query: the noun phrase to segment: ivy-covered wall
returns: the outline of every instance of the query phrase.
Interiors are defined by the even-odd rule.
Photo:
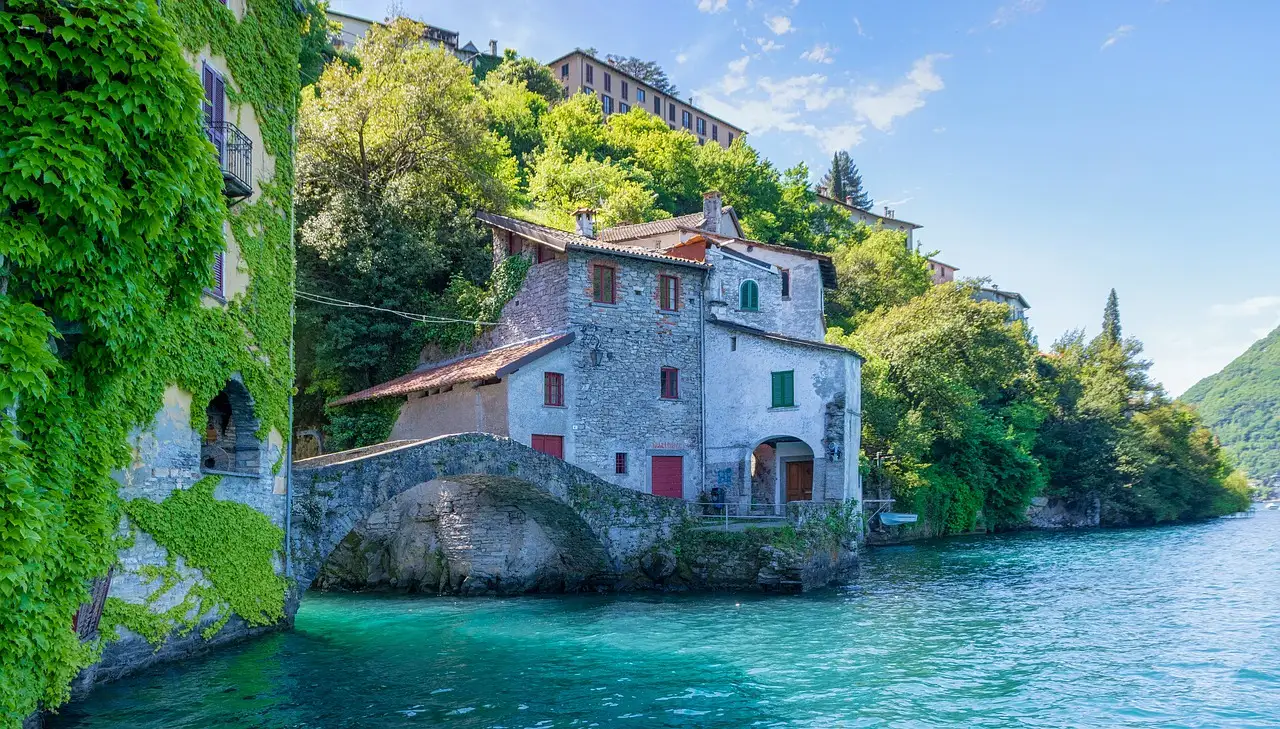
[[[146,468],[137,447],[175,390],[188,396],[191,425],[204,426],[204,407],[234,375],[242,380],[254,402],[259,441],[276,443],[267,475],[283,466],[280,434],[287,434],[293,268],[291,233],[292,133],[298,95],[299,16],[289,0],[166,0],[162,3],[119,0],[7,0],[0,5],[0,348],[0,724],[15,724],[38,707],[55,707],[67,699],[70,679],[101,655],[102,641],[81,643],[71,625],[93,579],[103,576],[137,540],[152,540],[165,550],[169,563],[147,570],[158,594],[170,591],[178,565],[204,574],[186,610],[139,611],[110,600],[100,636],[113,637],[110,620],[137,628],[149,637],[183,629],[193,616],[220,605],[251,623],[277,619],[286,588],[277,574],[282,535],[259,510],[217,496],[229,486],[205,481],[166,499],[123,502],[114,476]],[[265,155],[255,155],[255,196],[230,210],[222,194],[222,175],[202,126],[200,56],[222,58],[229,73],[229,121],[251,117]],[[216,250],[236,248],[249,286],[224,306],[202,298]]]

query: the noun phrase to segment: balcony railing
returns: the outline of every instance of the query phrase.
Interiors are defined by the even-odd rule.
[[[206,134],[215,147],[222,171],[226,196],[233,199],[241,199],[249,197],[252,193],[252,140],[233,124],[223,121],[206,124]]]

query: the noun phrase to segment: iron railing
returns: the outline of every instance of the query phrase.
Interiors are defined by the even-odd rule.
[[[225,121],[206,123],[206,134],[217,151],[217,155],[223,175],[225,195],[232,198],[244,198],[252,195],[252,140],[233,124]]]

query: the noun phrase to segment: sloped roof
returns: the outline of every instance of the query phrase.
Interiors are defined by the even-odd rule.
[[[784,334],[765,330],[712,316],[707,318],[707,322],[730,330],[740,332],[783,343],[854,355],[861,360],[866,360],[857,352],[849,348],[824,342],[805,339]]]
[[[519,219],[483,211],[478,211],[476,215],[478,219],[494,227],[500,228],[545,245],[562,252],[570,248],[588,250],[593,250],[635,258],[660,261],[703,269],[710,268],[707,264],[667,255],[652,249],[635,246],[622,245],[590,238]]]
[[[703,212],[698,212],[666,219],[635,224],[620,225],[600,231],[599,238],[604,241],[616,241],[633,240],[660,235],[677,231],[681,228],[700,228],[705,220]]]
[[[574,335],[570,333],[548,336],[491,350],[441,364],[429,365],[403,376],[335,400],[329,405],[344,405],[362,401],[388,397],[403,397],[412,393],[464,383],[502,377],[513,372],[523,365],[573,341]]]
[[[731,242],[750,247],[757,247],[781,253],[787,254],[818,261],[824,288],[833,289],[837,288],[837,276],[835,267],[832,259],[829,255],[783,245],[772,244],[746,239],[737,239]]]
[[[998,298],[1009,299],[1017,299],[1022,307],[1022,308],[1027,309],[1031,308],[1024,296],[1017,292],[1005,290],[993,287],[981,287],[979,291],[990,294]]]

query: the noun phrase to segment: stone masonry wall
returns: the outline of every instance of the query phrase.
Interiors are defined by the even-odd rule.
[[[192,402],[190,395],[172,386],[165,392],[165,404],[150,429],[136,434],[134,442],[134,463],[115,477],[120,481],[119,496],[125,500],[144,498],[160,502],[176,490],[189,488],[207,474],[201,468],[202,433],[191,427]],[[159,649],[125,627],[116,627],[117,639],[106,642],[100,662],[85,670],[72,688],[80,696],[96,682],[112,680],[155,662],[183,657],[204,650],[209,646],[238,639],[250,634],[270,630],[274,627],[252,629],[235,616],[209,641],[201,637],[202,629],[222,619],[221,609],[212,609],[186,636],[171,635]],[[146,533],[132,527],[126,518],[121,518],[120,536],[134,535],[132,544],[119,553],[119,565],[110,584],[109,597],[137,604],[151,600],[151,611],[161,612],[181,603],[193,586],[209,584],[198,570],[186,566],[181,556],[175,556],[174,565],[181,579],[171,589],[159,594],[160,580],[148,580],[143,573],[150,568],[163,568],[169,563],[169,552]],[[258,443],[260,456],[254,474],[222,475],[213,496],[219,500],[236,501],[253,507],[282,529],[285,525],[286,497],[284,478],[273,473],[273,466],[283,455],[283,443],[274,431],[266,442]],[[277,572],[284,572],[283,559],[277,559]],[[205,404],[194,405],[203,411]]]
[[[695,497],[701,487],[702,304],[703,270],[678,264],[571,250],[569,257],[569,322],[577,337],[571,346],[573,387],[567,390],[575,398],[577,435],[574,462],[604,479],[646,492],[650,490],[650,468],[652,456],[682,456],[685,498]],[[592,301],[592,267],[596,265],[612,266],[616,272],[616,304],[598,304]],[[659,310],[659,275],[675,275],[680,281],[679,309],[673,313]],[[679,398],[673,400],[661,399],[660,372],[664,366],[679,370]],[[616,474],[616,454],[627,453],[627,474]],[[593,350],[599,350],[598,365]]]

